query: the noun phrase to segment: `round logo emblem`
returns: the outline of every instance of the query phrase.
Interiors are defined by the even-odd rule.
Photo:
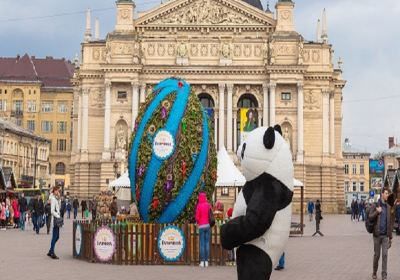
[[[155,155],[158,159],[164,160],[169,158],[172,154],[174,150],[175,146],[174,138],[173,137],[171,133],[166,130],[162,130],[158,131],[154,138],[153,145],[153,151]]]
[[[178,261],[182,255],[186,247],[184,235],[181,229],[175,226],[168,226],[161,230],[159,234],[158,241],[158,249],[161,256],[165,261],[174,262]]]
[[[80,256],[81,255],[82,245],[83,231],[82,226],[81,224],[77,224],[75,230],[75,254],[76,256]]]
[[[96,256],[99,261],[106,262],[111,260],[115,252],[116,246],[115,236],[111,229],[107,226],[103,226],[103,227],[98,228],[95,234],[94,239],[94,251]]]

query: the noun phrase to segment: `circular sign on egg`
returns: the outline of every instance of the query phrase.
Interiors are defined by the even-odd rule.
[[[81,254],[82,247],[82,243],[83,233],[82,226],[81,224],[77,224],[75,228],[75,247],[74,245],[75,252],[75,256],[80,256]]]
[[[158,237],[158,248],[160,255],[165,261],[174,262],[178,261],[182,255],[185,249],[186,245],[184,235],[181,229],[175,226],[168,226],[161,230]]]
[[[156,156],[160,159],[162,160],[167,159],[170,157],[174,150],[175,146],[173,136],[168,131],[164,130],[159,130],[154,138],[153,145],[153,151]]]
[[[135,123],[131,138],[128,161],[132,198],[136,201],[141,219],[144,223],[186,223],[192,219],[198,200],[199,192],[205,192],[210,201],[214,192],[217,175],[217,155],[213,135],[214,125],[209,119],[196,93],[188,83],[182,79],[176,78],[169,78],[154,86],[152,90],[146,94],[146,99],[140,107]]]

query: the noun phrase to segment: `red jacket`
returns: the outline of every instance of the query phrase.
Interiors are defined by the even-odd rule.
[[[207,198],[205,193],[200,193],[199,196],[199,200],[198,204],[196,208],[196,221],[199,226],[209,224],[209,211],[211,208],[210,204],[207,202]]]

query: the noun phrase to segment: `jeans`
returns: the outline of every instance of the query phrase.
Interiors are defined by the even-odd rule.
[[[43,216],[41,215],[36,215],[36,233],[39,234],[40,228],[43,221]]]
[[[116,216],[112,216],[111,218],[113,223],[117,222],[116,221]]]
[[[200,228],[199,231],[199,235],[200,255],[200,261],[208,261],[209,257],[210,245],[210,236],[211,232],[210,227],[206,227],[204,228]]]
[[[76,208],[74,208],[74,219],[78,218],[77,217],[78,209]]]
[[[50,254],[54,254],[54,251],[57,240],[58,242],[59,236],[59,227],[55,226],[54,225],[52,235],[51,246],[49,252]]]
[[[51,221],[51,216],[52,218],[51,214],[47,214],[46,217],[46,221],[47,233],[48,235],[50,231]]]
[[[67,219],[70,219],[70,214],[71,210],[69,209],[67,209]]]
[[[36,231],[37,231],[37,225],[38,215],[35,213],[32,214],[32,218],[33,230]]]
[[[25,228],[25,218],[26,214],[25,213],[27,212],[23,211],[25,212],[21,212],[20,215],[19,226],[21,229],[22,230],[26,229]]]
[[[387,275],[387,262],[389,239],[385,234],[385,236],[373,237],[374,243],[374,248],[373,269],[373,273],[377,273],[381,249],[382,247],[382,278],[386,279]]]
[[[283,268],[285,267],[285,253],[283,253],[280,258],[279,260],[278,267]]]

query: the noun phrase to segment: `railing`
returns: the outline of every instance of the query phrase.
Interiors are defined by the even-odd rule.
[[[116,248],[111,260],[107,263],[122,265],[195,265],[199,264],[199,235],[197,226],[193,224],[174,225],[182,230],[185,240],[186,245],[183,253],[179,259],[175,262],[167,262],[161,257],[157,246],[158,238],[160,231],[168,225],[164,224],[150,224],[123,222],[113,223],[110,221],[101,220],[96,222],[82,221],[74,221],[73,226],[73,253],[75,258],[92,262],[101,262],[96,257],[94,251],[94,238],[96,230],[100,227],[104,225],[108,226],[113,232],[115,236]],[[209,265],[222,266],[229,264],[228,252],[221,247],[220,240],[220,227],[217,223],[211,230],[210,246]],[[75,252],[75,242],[76,228],[79,223],[82,227],[81,246],[81,251],[79,255]]]
[[[12,110],[11,113],[11,117],[22,117],[23,115],[23,111],[21,110]]]

